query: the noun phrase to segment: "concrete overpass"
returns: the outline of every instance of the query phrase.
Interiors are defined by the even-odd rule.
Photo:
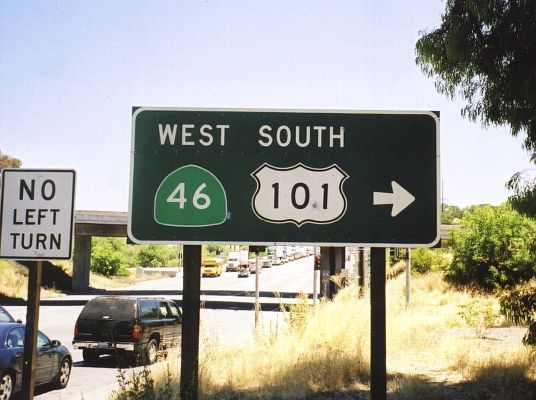
[[[94,236],[119,237],[127,237],[127,228],[128,212],[93,211],[77,210],[75,213],[75,232],[73,262],[72,289],[77,292],[84,291],[89,288],[90,271],[91,239]],[[449,240],[451,230],[459,226],[457,225],[441,225],[441,240]]]
[[[93,211],[77,210],[75,213],[75,229],[73,261],[72,290],[78,292],[87,290],[89,288],[90,268],[91,246],[91,240],[92,236],[121,237],[127,237],[127,226],[128,212]]]

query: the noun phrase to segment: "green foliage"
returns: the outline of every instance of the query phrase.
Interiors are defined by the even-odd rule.
[[[480,119],[483,125],[509,125],[513,136],[526,131],[524,146],[529,152],[532,161],[536,162],[536,58],[536,1],[482,0],[447,0],[440,27],[428,32],[421,32],[416,45],[416,62],[425,74],[436,79],[435,84],[437,91],[452,98],[458,93],[467,103],[461,113],[473,121]],[[511,181],[508,185],[515,193],[509,200],[514,209],[536,218],[536,181],[526,180],[521,186]],[[513,176],[514,181],[520,177]]]
[[[463,212],[464,210],[458,207],[453,205],[443,204],[441,215],[441,223],[444,224],[449,224],[458,223],[458,222],[463,216]]]
[[[169,266],[176,263],[176,257],[173,250],[170,247],[161,245],[154,245],[143,245],[139,246],[137,257],[138,263],[143,267],[164,267]]]
[[[205,247],[210,257],[211,256],[215,256],[223,252],[224,250],[224,246],[209,244],[210,245],[206,245]]]
[[[460,230],[453,231],[453,262],[447,266],[445,273],[447,279],[459,284],[476,285],[486,289],[495,289],[504,288],[530,279],[536,274],[536,222],[521,215],[507,206],[503,205],[498,207],[488,206],[473,207],[465,212]]]
[[[523,339],[523,343],[528,346],[536,347],[536,278],[530,281],[519,285],[512,290],[504,292],[499,298],[500,312],[509,320],[516,324],[528,324],[528,330]]]
[[[514,209],[523,214],[530,217],[536,218],[536,174],[532,171],[526,171],[523,173],[519,172],[513,175],[506,185],[506,187],[515,193],[507,199]]]
[[[123,253],[125,245],[124,241],[118,238],[94,237],[92,239],[91,262],[90,270],[94,272],[108,277],[126,274],[123,267]]]
[[[119,370],[118,375],[119,391],[117,397],[118,400],[156,400],[156,397],[154,389],[154,379],[152,378],[150,370],[145,365],[141,372],[133,373],[131,379],[127,378],[124,370]]]
[[[427,273],[431,271],[443,270],[448,267],[449,262],[448,258],[443,254],[443,252],[437,249],[418,248],[411,250],[411,268],[412,272],[423,274]]]
[[[536,1],[482,0],[448,0],[440,27],[430,32],[421,33],[421,38],[416,42],[417,63],[428,76],[436,77],[436,87],[439,92],[452,97],[458,92],[468,103],[462,112],[472,120],[481,118],[483,123],[497,125],[510,124],[513,136],[524,130],[528,133],[524,146],[536,157],[536,97],[536,77],[534,72],[536,48]]]
[[[462,306],[461,305],[460,315],[465,321],[467,325],[474,329],[478,338],[483,338],[486,330],[491,327],[496,323],[498,316],[490,302],[486,302],[474,300]]]
[[[168,364],[162,388],[158,389],[150,369],[145,365],[141,371],[133,370],[130,378],[126,376],[126,371],[119,369],[117,377],[119,389],[113,393],[113,399],[118,400],[170,400],[179,398],[179,390],[178,386],[173,384],[172,377]]]
[[[287,312],[286,320],[291,330],[298,332],[302,332],[305,328],[308,319],[311,312],[312,312],[311,307],[308,302],[308,295],[305,293],[301,293],[297,296],[298,302],[286,305],[280,304],[281,311]]]
[[[138,253],[140,246],[136,245],[127,244],[124,248],[123,253],[123,261],[126,267],[130,268],[134,268],[139,265],[138,260]]]

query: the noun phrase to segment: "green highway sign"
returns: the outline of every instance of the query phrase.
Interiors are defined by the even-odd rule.
[[[141,107],[133,109],[129,214],[128,229],[130,238],[136,243],[175,243],[192,244],[221,243],[270,245],[277,244],[313,244],[332,246],[414,247],[433,246],[439,239],[439,115],[433,112],[262,110],[222,109],[186,109]]]

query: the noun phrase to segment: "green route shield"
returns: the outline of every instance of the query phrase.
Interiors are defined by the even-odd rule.
[[[221,183],[216,176],[209,171],[196,165],[187,165],[177,169],[168,175],[161,183],[156,192],[154,203],[154,218],[157,223],[163,225],[182,227],[202,227],[223,224],[227,216],[227,201],[225,191]]]

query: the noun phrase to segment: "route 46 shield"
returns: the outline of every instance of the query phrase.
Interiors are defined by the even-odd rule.
[[[345,214],[347,207],[347,201],[343,189],[343,183],[349,177],[340,167],[335,164],[325,168],[313,168],[300,163],[290,167],[277,167],[265,163],[250,175],[257,181],[257,188],[252,200],[252,208],[257,217],[267,222],[274,223],[293,223],[300,226],[306,223],[323,224],[329,224],[337,221]]]

